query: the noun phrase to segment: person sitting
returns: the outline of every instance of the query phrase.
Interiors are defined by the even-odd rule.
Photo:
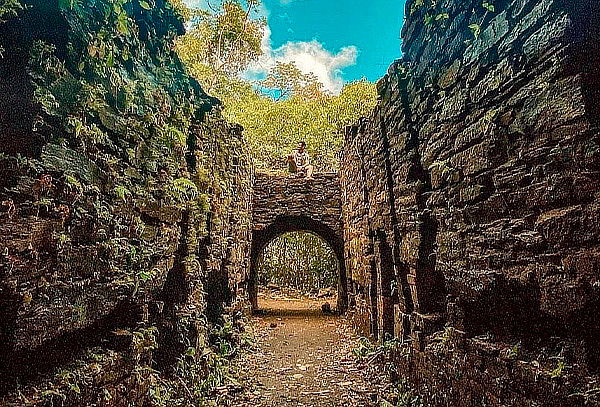
[[[313,177],[314,167],[310,163],[310,158],[306,150],[306,143],[303,141],[298,144],[298,148],[290,155],[288,157],[288,166],[291,173],[296,173],[300,176],[305,176],[309,180],[315,179]]]

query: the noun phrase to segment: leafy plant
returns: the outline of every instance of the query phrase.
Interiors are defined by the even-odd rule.
[[[174,180],[168,185],[167,192],[168,194],[175,202],[182,203],[190,201],[198,197],[198,189],[196,185],[190,180],[186,178],[179,178]]]
[[[482,30],[482,26],[485,20],[489,13],[495,13],[495,6],[492,2],[488,1],[483,1],[482,8],[486,10],[480,22],[471,23],[468,27],[470,28],[474,38],[478,39],[480,35]]]
[[[387,397],[392,401],[389,401],[385,399],[380,403],[380,407],[421,407],[424,405],[421,397],[414,394],[414,392],[409,384],[406,380],[402,380],[397,383],[395,387]]]
[[[379,355],[383,355],[388,354],[392,351],[397,349],[404,344],[400,339],[387,336],[380,343],[376,343],[372,341],[368,338],[363,337],[359,338],[358,346],[353,349],[352,353],[357,357],[362,358],[370,356]]]
[[[422,7],[423,7],[424,3],[425,0],[414,0],[411,5],[410,9],[410,13],[411,15],[415,13],[416,11]]]
[[[146,1],[142,0],[140,0],[139,3],[142,8],[146,10],[150,10],[154,7],[151,4]]]
[[[371,340],[365,337],[360,337],[362,338],[359,338],[358,346],[352,350],[352,353],[357,357],[361,357],[359,358],[365,357],[373,353],[375,349],[375,346]]]
[[[153,326],[141,329],[132,333],[132,345],[137,353],[142,353],[150,351],[157,349],[158,345],[157,339],[158,329]]]
[[[128,197],[132,195],[131,191],[127,188],[125,186],[119,185],[115,187],[113,191],[117,198],[121,200],[126,200],[127,198]]]
[[[559,378],[563,376],[567,367],[565,360],[561,357],[557,357],[556,367],[550,372],[550,377],[553,378]]]
[[[470,28],[473,35],[475,39],[479,38],[481,31],[481,25],[477,23],[473,23],[468,26]]]
[[[484,1],[481,6],[489,12],[495,12],[495,7],[493,3],[486,1]]]
[[[517,343],[509,349],[508,349],[507,353],[507,357],[508,357],[511,359],[516,360],[519,356],[521,353],[521,344],[519,343]]]
[[[455,171],[455,169],[451,164],[449,159],[445,159],[447,160],[439,160],[434,162],[430,165],[428,169],[431,171],[437,171],[441,174],[440,175],[442,178],[446,178]]]

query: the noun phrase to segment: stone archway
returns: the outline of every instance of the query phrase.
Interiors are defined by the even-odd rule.
[[[248,291],[253,309],[257,309],[257,269],[263,249],[273,240],[282,234],[301,231],[312,232],[324,240],[331,248],[337,258],[338,268],[338,310],[345,311],[347,307],[347,280],[344,256],[344,248],[341,198],[338,174],[318,174],[312,182],[302,178],[275,176],[264,174],[257,174],[254,187],[253,212],[253,225],[250,272],[248,279]]]

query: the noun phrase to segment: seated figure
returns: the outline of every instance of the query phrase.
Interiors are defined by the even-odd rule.
[[[290,155],[288,157],[288,167],[290,172],[298,174],[300,176],[305,177],[309,180],[315,179],[313,177],[314,167],[310,163],[310,158],[306,150],[306,143],[302,141],[298,144],[298,148]]]

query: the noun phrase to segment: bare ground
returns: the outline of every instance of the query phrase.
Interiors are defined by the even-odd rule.
[[[367,374],[364,367],[351,352],[358,344],[358,337],[344,318],[332,315],[325,315],[321,310],[321,306],[325,301],[335,305],[335,299],[321,300],[305,298],[299,299],[288,298],[284,296],[262,295],[260,299],[261,315],[253,318],[251,324],[255,334],[256,342],[254,350],[244,355],[236,362],[243,390],[229,399],[230,405],[266,407],[276,406],[355,407],[375,406],[381,381],[373,383],[372,374]]]

